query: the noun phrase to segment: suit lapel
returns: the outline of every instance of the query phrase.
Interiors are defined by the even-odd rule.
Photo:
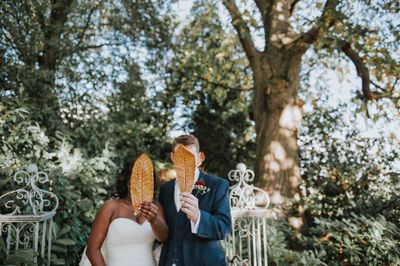
[[[170,219],[174,219],[174,215],[176,214],[176,207],[174,199],[174,194],[175,182],[171,182],[170,186],[168,189],[168,193],[166,196],[166,204],[169,204],[165,207],[164,207],[165,209],[168,208],[168,215],[172,218]],[[172,202],[172,203],[169,202],[173,201]]]
[[[205,198],[207,198],[207,197],[210,192],[207,193],[203,195],[200,195],[197,197],[198,199],[199,208],[202,209],[202,203],[205,202]],[[201,180],[205,183],[206,187],[209,187],[207,175],[202,172],[200,172],[199,179],[200,180]]]

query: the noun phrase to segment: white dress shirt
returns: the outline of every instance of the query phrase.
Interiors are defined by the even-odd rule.
[[[174,196],[174,200],[177,212],[181,209],[180,192],[179,186],[177,181],[175,181]],[[197,234],[198,229],[200,221],[201,215],[200,211],[199,213],[199,216],[196,223],[190,220],[191,224],[191,232],[195,234]],[[200,173],[199,169],[196,168],[195,173],[194,180],[194,184],[198,181]]]

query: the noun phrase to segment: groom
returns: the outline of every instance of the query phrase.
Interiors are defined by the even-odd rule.
[[[221,178],[201,172],[198,168],[204,160],[204,155],[200,150],[198,139],[194,136],[189,134],[179,136],[173,141],[171,157],[173,160],[173,153],[178,144],[183,145],[195,155],[196,161],[195,184],[203,189],[197,195],[197,197],[190,193],[180,193],[178,184],[174,179],[161,186],[159,199],[164,209],[166,219],[169,229],[169,237],[163,245],[159,265],[164,266],[175,266],[226,265],[223,251],[221,248],[219,241],[227,237],[231,230],[231,220],[228,191],[229,185],[227,181]]]

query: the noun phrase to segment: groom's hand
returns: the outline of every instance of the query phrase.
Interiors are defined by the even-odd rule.
[[[199,209],[198,204],[198,200],[195,196],[190,193],[184,192],[181,193],[181,198],[182,206],[181,210],[187,215],[188,219],[189,219],[195,223],[196,223],[199,217],[200,210]]]

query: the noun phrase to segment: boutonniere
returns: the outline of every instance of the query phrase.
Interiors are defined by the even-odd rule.
[[[203,195],[210,191],[210,188],[207,187],[204,181],[200,180],[196,182],[193,189],[193,193],[195,197],[197,197],[201,195]]]

